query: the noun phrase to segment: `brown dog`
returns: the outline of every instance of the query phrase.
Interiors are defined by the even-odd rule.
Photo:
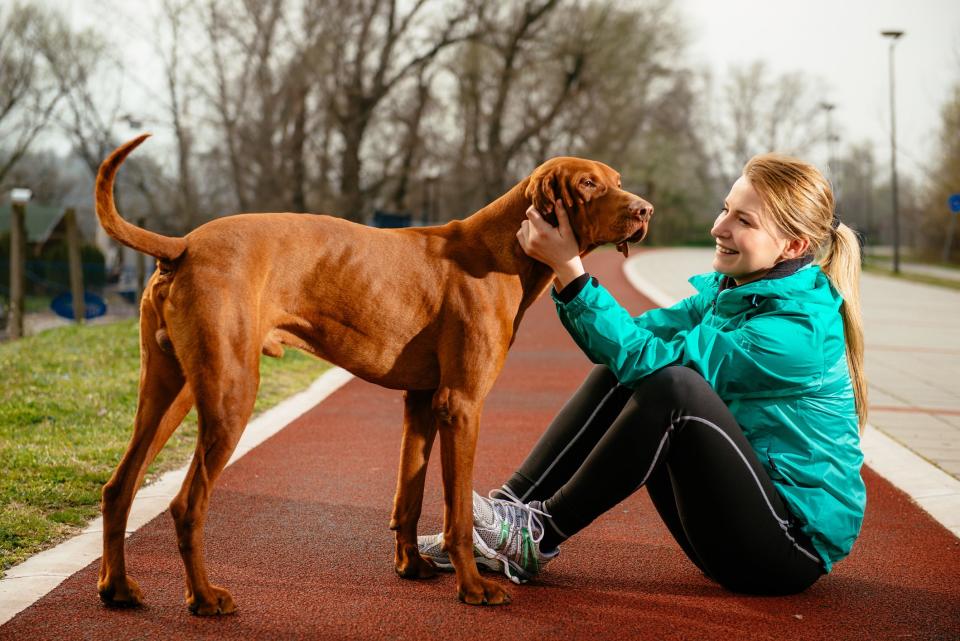
[[[203,528],[212,487],[231,455],[252,412],[258,387],[260,353],[279,357],[287,344],[339,365],[371,383],[406,391],[399,475],[390,528],[396,531],[395,569],[402,578],[424,578],[435,570],[418,552],[417,535],[428,458],[436,432],[440,433],[444,505],[444,537],[456,572],[459,597],[470,604],[506,604],[510,597],[497,583],[480,577],[472,553],[472,472],[482,404],[502,366],[524,312],[552,281],[550,269],[522,253],[515,235],[531,202],[542,212],[550,211],[556,198],[564,199],[583,254],[604,243],[617,243],[622,250],[645,235],[652,208],[646,201],[621,189],[618,173],[602,163],[573,158],[552,158],[499,199],[464,220],[437,227],[386,230],[371,228],[329,216],[282,213],[239,215],[213,220],[181,238],[167,237],[134,226],[120,218],[113,201],[113,180],[124,158],[148,136],[141,136],[116,149],[101,165],[95,185],[96,212],[106,232],[119,242],[158,259],[158,266],[143,294],[140,319],[141,371],[134,433],[125,455],[103,491],[104,549],[97,590],[106,603],[136,605],[143,601],[139,586],[125,573],[124,534],[130,505],[147,467],[194,404],[199,416],[198,446],[182,488],[170,505],[187,580],[186,602],[193,613],[226,614],[236,609],[229,591],[208,582],[203,553]]]

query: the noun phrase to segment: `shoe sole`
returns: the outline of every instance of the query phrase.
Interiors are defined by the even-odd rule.
[[[490,559],[476,554],[474,558],[477,565],[480,570],[498,572],[502,572],[502,564],[496,559]],[[448,557],[440,558],[435,557],[421,553],[422,557],[433,562],[438,569],[451,572],[455,569]]]
[[[536,575],[530,573],[515,563],[508,560],[512,576],[505,574],[503,562],[498,558],[491,558],[487,555],[497,554],[488,548],[485,550],[475,543],[474,550],[474,559],[479,569],[503,574],[509,578],[515,583],[526,583]],[[432,561],[437,568],[443,571],[454,571],[454,567],[448,556],[436,557],[421,552],[421,556]]]

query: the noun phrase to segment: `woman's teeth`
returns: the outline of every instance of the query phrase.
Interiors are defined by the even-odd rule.
[[[738,252],[723,247],[717,244],[716,248],[719,253],[731,255],[733,254],[737,254]]]

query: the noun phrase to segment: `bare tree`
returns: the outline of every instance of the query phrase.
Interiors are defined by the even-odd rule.
[[[409,209],[408,197],[412,178],[420,164],[425,153],[422,128],[425,114],[433,103],[430,91],[432,77],[422,68],[403,111],[398,114],[397,118],[403,129],[400,159],[394,178],[395,186],[388,201],[395,210],[404,211]]]
[[[723,183],[732,184],[749,158],[758,153],[774,151],[799,155],[805,154],[821,133],[816,125],[819,106],[817,96],[823,94],[813,80],[799,72],[775,74],[760,60],[749,65],[732,68],[721,90],[717,91],[711,78],[706,78],[704,95],[709,96],[703,107],[705,115],[704,134],[713,160]]]
[[[179,225],[183,234],[197,226],[200,203],[193,169],[195,138],[187,121],[188,97],[184,95],[189,89],[189,81],[185,79],[185,71],[182,59],[182,49],[184,33],[184,23],[188,18],[190,3],[185,0],[162,0],[164,23],[168,30],[169,42],[166,50],[157,49],[163,62],[168,102],[166,106],[176,143],[176,161],[177,173],[172,192],[172,199],[179,217]]]
[[[97,74],[109,64],[114,78],[122,77],[122,65],[110,56],[106,42],[92,32],[73,33],[63,21],[53,23],[40,50],[64,95],[64,103],[58,111],[56,121],[72,141],[75,153],[84,161],[92,175],[96,175],[100,162],[114,147],[116,141],[112,134],[112,130],[119,117],[121,109],[119,84],[113,84],[107,93],[95,81]]]
[[[32,143],[51,120],[55,110],[68,89],[54,78],[47,61],[41,53],[50,43],[52,31],[66,29],[61,17],[32,6],[16,4],[4,10],[0,9],[0,184],[28,150]]]
[[[339,166],[340,211],[345,217],[355,220],[363,219],[364,192],[362,182],[361,153],[364,139],[378,106],[405,79],[420,72],[444,49],[473,35],[469,18],[476,13],[470,2],[463,2],[438,24],[431,24],[426,21],[427,8],[438,3],[427,0],[416,0],[404,14],[395,0],[368,0],[357,2],[344,0],[337,3],[337,15],[342,18],[336,29],[336,50],[342,53],[341,64],[336,66],[334,91],[330,106],[340,134],[342,147]]]
[[[950,212],[947,206],[948,199],[951,195],[960,193],[960,80],[952,87],[947,99],[941,109],[941,120],[939,128],[940,145],[934,162],[927,175],[927,184],[923,200],[924,219],[922,222],[925,248],[930,255],[940,255],[944,261],[957,262],[957,256],[960,251],[960,214]]]
[[[225,161],[236,203],[241,210],[306,210],[312,196],[324,203],[328,201],[332,127],[328,116],[335,52],[331,32],[332,0],[305,0],[299,3],[285,0],[245,0],[239,10],[218,0],[209,0],[203,10],[203,23],[209,47],[211,79],[198,70],[196,88],[206,99],[218,130],[213,161]]]
[[[455,63],[453,71],[459,82],[458,98],[464,130],[461,174],[477,173],[480,179],[480,197],[487,201],[501,195],[511,178],[510,164],[524,146],[540,131],[556,119],[567,101],[579,88],[588,51],[588,42],[553,42],[549,36],[548,20],[559,4],[559,0],[525,0],[519,3],[504,3],[480,15],[482,36],[476,42],[464,48]]]

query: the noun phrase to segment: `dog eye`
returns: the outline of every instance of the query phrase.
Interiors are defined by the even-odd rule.
[[[589,179],[585,179],[584,181],[584,185],[588,187],[596,187],[596,185],[593,181]]]

